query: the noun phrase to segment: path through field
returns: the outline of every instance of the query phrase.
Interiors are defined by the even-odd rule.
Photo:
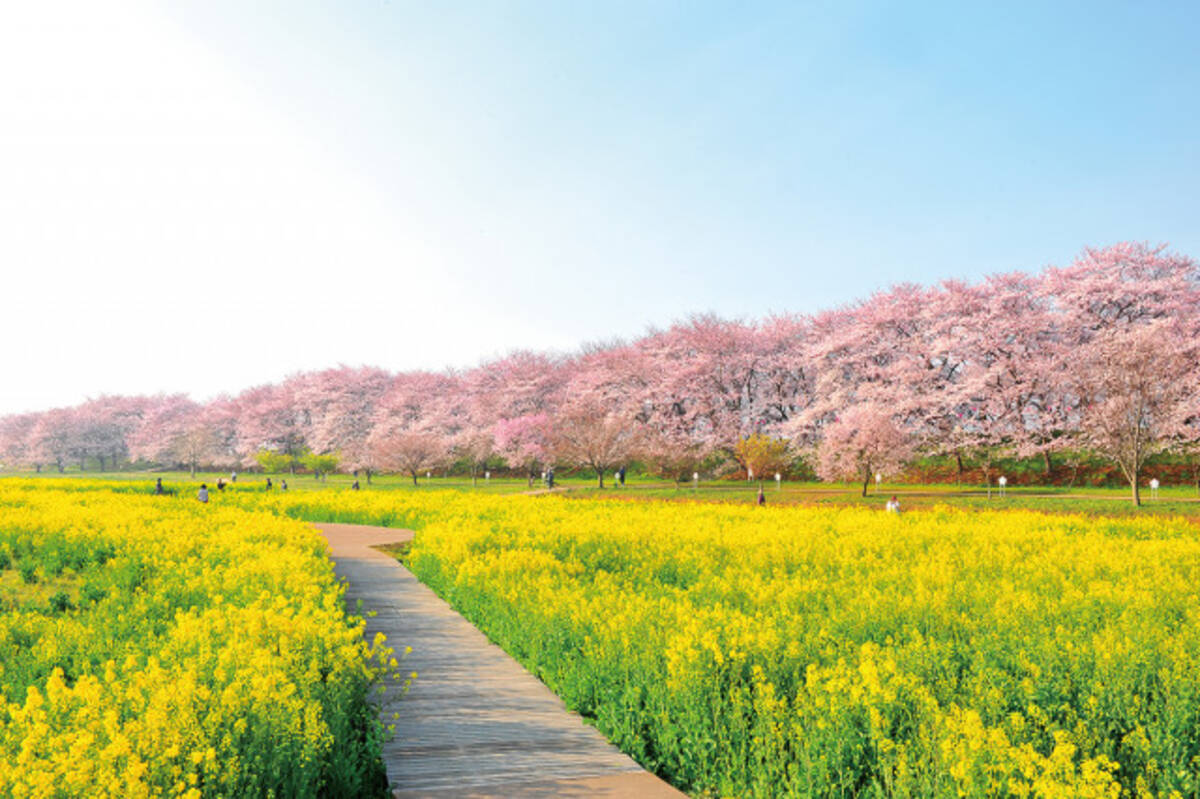
[[[337,574],[348,581],[347,600],[352,610],[360,599],[363,613],[375,610],[376,616],[367,619],[367,638],[381,631],[398,651],[409,645],[414,650],[401,664],[401,673],[419,672],[406,697],[386,704],[399,712],[395,738],[384,745],[384,758],[394,797],[589,797],[665,799],[684,795],[641,768],[565,707],[560,699],[420,582],[394,558],[372,547],[412,539],[411,531],[332,523],[317,525],[329,541]],[[394,700],[400,687],[388,685],[388,700]]]

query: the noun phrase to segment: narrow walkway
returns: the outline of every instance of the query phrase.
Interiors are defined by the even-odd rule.
[[[679,799],[685,795],[644,770],[566,708],[557,696],[434,594],[396,560],[372,547],[412,539],[411,531],[333,523],[317,525],[329,541],[337,574],[347,579],[347,602],[352,611],[361,599],[363,612],[376,611],[366,622],[368,640],[380,631],[399,652],[409,645],[414,651],[402,662],[401,673],[419,672],[407,695],[388,705],[399,712],[395,737],[384,745],[384,761],[396,799],[423,797],[603,797],[609,799]],[[388,686],[389,698],[395,698],[398,687]]]

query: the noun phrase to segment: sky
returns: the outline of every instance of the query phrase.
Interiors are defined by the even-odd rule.
[[[1085,247],[1142,239],[1199,258],[1200,57],[1191,38],[1200,20],[1197,3],[1006,3],[404,2],[396,1],[128,3],[8,3],[0,16],[0,414],[70,405],[98,395],[185,392],[200,400],[340,363],[399,369],[468,367],[517,348],[571,352],[583,343],[635,336],[700,311],[745,318],[835,308],[902,281],[925,283],[1068,263]]]

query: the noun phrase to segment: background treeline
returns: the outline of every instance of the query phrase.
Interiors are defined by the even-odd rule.
[[[1194,482],[1200,478],[1200,271],[1192,259],[1144,244],[1126,243],[1084,252],[1070,266],[991,276],[977,283],[948,281],[934,287],[903,284],[856,303],[813,315],[781,315],[750,322],[700,315],[635,340],[587,347],[570,356],[520,351],[464,372],[393,372],[367,367],[315,371],[200,404],[184,396],[99,397],[82,405],[0,418],[0,463],[9,468],[113,467],[130,461],[190,466],[399,472],[413,477],[454,464],[473,474],[501,463],[532,477],[552,463],[600,474],[636,459],[652,472],[675,480],[749,470],[761,477],[781,469],[810,469],[822,478],[868,480],[878,472],[938,479],[994,479],[1000,458],[1035,458],[1047,481],[1095,477],[1098,458],[1136,490],[1148,458],[1167,451],[1167,474]]]

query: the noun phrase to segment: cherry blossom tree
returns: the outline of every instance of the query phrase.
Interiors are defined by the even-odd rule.
[[[41,462],[34,458],[35,449],[32,435],[39,418],[35,412],[0,417],[0,465],[10,469],[25,466],[34,466],[37,472],[41,472]]]
[[[1186,459],[1191,479],[1200,497],[1200,381],[1194,380],[1192,384],[1192,390],[1190,407],[1185,410],[1183,416],[1175,428],[1180,432],[1174,446]]]
[[[366,443],[372,461],[382,470],[409,474],[416,486],[421,472],[441,467],[449,461],[453,441],[446,428],[447,411],[446,407],[458,390],[458,379],[452,375],[428,372],[415,372],[395,376],[386,392],[379,400],[371,433]]]
[[[128,436],[130,457],[164,464],[181,463],[188,466],[193,478],[200,465],[211,463],[219,457],[220,439],[209,409],[194,402],[182,394],[159,398],[149,409],[138,428]]]
[[[518,351],[496,360],[486,363],[464,375],[465,387],[476,403],[478,416],[486,423],[552,412],[561,403],[565,387],[572,371],[569,359],[527,351]]]
[[[762,401],[759,382],[764,377],[764,340],[753,326],[708,315],[697,315],[664,331],[652,333],[635,346],[646,359],[643,372],[649,376],[640,415],[657,417],[650,427],[662,431],[684,431],[710,449],[720,449],[730,454],[743,436],[762,429],[760,422],[773,421],[771,403]]]
[[[692,474],[699,471],[702,465],[711,453],[703,439],[698,440],[686,435],[660,430],[649,431],[642,439],[640,446],[640,456],[649,470],[658,476],[674,481],[677,490],[682,481],[690,479]]]
[[[310,423],[305,443],[318,455],[338,453],[342,467],[355,472],[364,471],[369,484],[375,467],[366,444],[374,426],[380,402],[391,386],[393,377],[384,370],[368,367],[340,367],[311,374],[295,387],[296,402],[305,408]]]
[[[263,385],[245,391],[236,398],[237,410],[237,442],[243,465],[255,466],[258,451],[267,450],[287,457],[290,471],[294,473],[300,458],[309,448],[306,439],[310,420],[294,402],[294,384]]]
[[[596,472],[599,488],[603,489],[605,472],[627,462],[637,450],[641,439],[635,422],[629,415],[605,406],[598,398],[585,396],[570,402],[555,417],[550,447],[556,460],[581,468],[590,468]]]
[[[30,457],[36,462],[54,464],[60,474],[64,472],[66,464],[82,450],[74,409],[68,408],[56,408],[40,414],[30,434]]]
[[[520,466],[528,476],[528,485],[531,489],[540,465],[545,463],[549,457],[551,442],[551,428],[549,416],[544,413],[535,413],[497,421],[494,427],[494,436],[495,448],[511,466]]]
[[[1126,242],[1083,252],[1071,265],[1034,275],[998,274],[976,283],[948,281],[936,286],[898,285],[856,303],[811,316],[780,315],[750,322],[700,314],[632,340],[586,346],[571,356],[516,352],[462,373],[411,372],[394,376],[380,369],[343,367],[291,375],[286,380],[201,404],[184,397],[100,397],[75,406],[0,420],[0,457],[7,463],[116,467],[128,456],[162,464],[251,463],[261,449],[296,462],[306,453],[340,456],[343,467],[372,476],[383,456],[397,469],[398,453],[384,441],[402,436],[426,454],[433,439],[442,454],[423,458],[444,463],[450,452],[475,475],[495,452],[531,474],[552,457],[596,469],[586,449],[611,450],[600,473],[637,455],[653,470],[676,479],[703,463],[718,472],[739,460],[738,444],[753,436],[786,437],[797,447],[815,447],[858,407],[881,408],[910,448],[955,457],[962,473],[964,455],[978,458],[990,488],[993,458],[1006,454],[1041,457],[1048,473],[1054,452],[1090,454],[1101,437],[1112,450],[1111,420],[1097,409],[1115,407],[1117,390],[1096,376],[1111,359],[1106,349],[1122,336],[1170,320],[1184,342],[1200,339],[1200,274],[1194,261],[1158,246]],[[1154,416],[1156,446],[1195,447],[1196,410],[1175,425]],[[1176,382],[1194,399],[1197,381],[1180,377]]]
[[[848,409],[825,427],[817,455],[816,471],[821,478],[827,480],[862,479],[862,496],[866,496],[871,477],[877,472],[894,473],[912,456],[912,441],[901,430],[887,411],[875,405],[859,405]]]
[[[378,430],[367,442],[373,454],[373,459],[381,470],[406,474],[410,476],[414,486],[418,486],[418,478],[421,473],[440,467],[448,461],[449,453],[444,440],[432,433],[419,431],[402,431],[379,434]]]
[[[1186,378],[1200,353],[1195,339],[1184,335],[1178,322],[1172,319],[1164,319],[1134,327],[1109,329],[1098,334],[1089,344],[1078,375],[1080,393],[1085,398],[1083,430],[1086,442],[1094,449],[1114,461],[1130,483],[1132,504],[1140,505],[1140,479],[1147,457],[1165,447],[1174,435],[1179,434],[1178,421],[1185,416],[1193,388]]]
[[[816,392],[820,399],[812,405],[811,418],[823,419],[853,405],[867,403],[887,404],[900,424],[917,425],[922,417],[922,382],[935,376],[931,339],[926,310],[935,292],[905,283],[886,292],[878,292],[866,301],[847,308],[821,315],[815,320],[817,335],[810,354],[819,371]]]
[[[1196,263],[1189,258],[1168,252],[1165,245],[1151,246],[1145,243],[1122,242],[1103,248],[1088,248],[1068,267],[1047,269],[1042,278],[1044,292],[1053,299],[1067,356],[1106,329],[1136,325],[1158,319],[1171,318],[1184,322],[1200,313],[1200,274]]]
[[[1076,420],[1077,399],[1062,376],[1060,343],[1050,299],[1039,290],[1038,280],[1020,273],[991,276],[970,291],[976,301],[970,304],[970,315],[943,313],[944,336],[961,343],[965,368],[955,390],[948,393],[961,428],[953,439],[982,455],[985,477],[990,487],[991,458],[995,451],[1008,451],[1020,455],[1041,455],[1046,473],[1050,473],[1050,451],[1066,442]]]

